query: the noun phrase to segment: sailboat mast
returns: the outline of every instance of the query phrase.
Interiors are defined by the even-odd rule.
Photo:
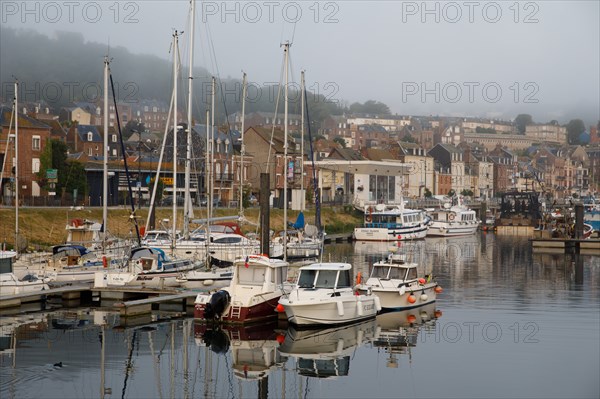
[[[305,96],[305,78],[304,71],[301,71],[301,155],[300,159],[301,165],[300,169],[301,171],[301,193],[302,197],[300,203],[301,203],[300,208],[301,212],[305,210],[305,205],[304,182],[304,116],[305,110],[304,106]]]
[[[213,75],[212,80],[211,118],[210,141],[210,160],[212,171],[213,173],[209,176],[210,182],[210,187],[208,207],[209,212],[207,217],[211,220],[213,213],[214,177],[216,171],[216,167],[214,164],[214,155],[215,147],[214,149],[215,139],[214,135],[215,129],[215,109],[216,87],[216,80]]]
[[[19,144],[18,123],[19,119],[18,112],[19,114],[18,103],[18,97],[19,83],[16,79],[14,85],[15,95],[14,99],[15,119],[15,174],[14,178],[15,184],[15,250],[18,257],[19,251],[18,239],[19,233]]]
[[[103,159],[103,192],[102,196],[103,200],[103,212],[102,227],[103,231],[102,246],[104,252],[106,245],[107,225],[108,193],[108,124],[108,86],[109,64],[110,62],[108,56],[105,56],[104,63],[104,102],[103,106],[104,110],[103,120],[104,128],[104,138],[103,146],[104,144]]]
[[[244,140],[245,118],[245,112],[246,86],[246,74],[244,71],[243,75],[242,86],[242,108],[241,133],[240,166],[240,171],[239,180],[240,184],[239,191],[239,201],[240,217],[243,217],[243,193],[244,171],[244,163],[245,149]]]
[[[177,97],[178,63],[178,33],[176,30],[173,35],[173,80],[174,88],[173,92],[174,100],[173,136],[173,181],[172,222],[172,234],[171,238],[172,242],[171,249],[173,254],[176,243],[176,230],[177,208],[177,126],[178,115],[177,110]]]
[[[190,175],[191,153],[192,131],[193,122],[192,124],[193,76],[193,61],[195,16],[195,0],[191,0],[191,4],[190,13],[191,13],[190,26],[191,31],[190,36],[190,49],[189,60],[188,83],[188,101],[187,124],[187,145],[185,169],[185,180],[184,203],[184,217],[183,234],[186,239],[189,239],[189,219],[191,203],[190,198]]]
[[[207,201],[207,212],[206,235],[205,244],[206,242],[206,252],[207,260],[206,265],[210,265],[210,247],[210,207],[212,199],[212,195],[210,193],[212,192],[211,183],[211,179],[210,179],[212,167],[210,160],[210,112],[207,108],[206,113],[206,145],[205,168],[206,195]]]
[[[283,257],[284,261],[287,261],[287,209],[288,205],[287,186],[288,159],[288,91],[289,69],[289,42],[284,43],[285,73],[284,102],[284,174],[283,172],[284,182],[283,189],[284,207],[283,224],[284,222],[283,239],[284,248]]]

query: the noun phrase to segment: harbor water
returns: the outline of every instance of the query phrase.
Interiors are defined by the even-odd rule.
[[[541,398],[600,398],[600,256],[533,253],[525,238],[479,233],[470,237],[431,239],[401,244],[410,261],[418,262],[420,274],[433,274],[444,290],[435,304],[406,311],[385,314],[359,324],[322,330],[298,330],[277,322],[248,327],[217,328],[196,322],[192,318],[164,309],[139,318],[123,319],[109,308],[94,306],[70,309],[59,307],[10,315],[4,310],[0,319],[0,398],[13,398],[375,398],[490,397]],[[368,243],[328,244],[323,261],[348,261],[364,276],[372,263],[386,256],[390,244]]]

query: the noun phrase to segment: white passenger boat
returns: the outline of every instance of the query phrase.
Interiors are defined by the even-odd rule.
[[[436,301],[437,294],[442,292],[441,287],[433,280],[431,275],[426,275],[419,278],[417,269],[418,265],[414,263],[407,262],[405,254],[390,253],[387,258],[379,262],[374,263],[369,277],[363,283],[361,275],[357,276],[358,290],[363,293],[367,293],[371,292],[379,298],[381,305],[382,311],[387,311],[408,309],[425,305]]]
[[[394,241],[420,239],[425,238],[430,224],[431,220],[424,210],[407,209],[402,205],[390,205],[378,204],[374,206],[369,206],[365,209],[363,226],[355,228],[353,234],[354,239],[358,241]]]
[[[300,267],[297,282],[290,293],[279,300],[278,311],[285,311],[288,321],[294,325],[303,326],[323,326],[355,322],[361,320],[374,317],[381,308],[379,298],[369,293],[356,295],[352,283],[351,273],[352,267],[349,263],[316,263],[311,265]]]
[[[437,209],[430,213],[432,221],[426,236],[458,236],[475,234],[481,222],[477,217],[475,211],[464,205],[460,197],[456,197],[452,199],[454,205],[447,201],[442,208]]]

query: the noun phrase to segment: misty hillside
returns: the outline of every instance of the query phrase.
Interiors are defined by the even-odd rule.
[[[107,50],[106,44],[86,42],[80,33],[57,32],[53,38],[30,30],[19,30],[2,27],[0,31],[0,46],[2,50],[0,61],[0,78],[2,82],[2,102],[11,102],[14,78],[18,78],[21,83],[21,101],[44,102],[54,108],[65,106],[75,101],[93,101],[99,94],[97,88],[103,88],[103,60]],[[118,95],[118,101],[135,102],[145,99],[162,100],[168,104],[172,88],[172,63],[157,56],[134,54],[124,47],[111,47],[110,52],[112,73]],[[217,101],[219,120],[224,121],[225,109],[229,115],[241,109],[240,93],[241,87],[239,80],[228,80],[220,83],[226,87],[228,95],[224,105],[222,98]],[[328,102],[321,96],[308,95],[311,119],[320,120],[331,114],[342,114],[342,108],[336,104]],[[199,102],[208,98],[208,93],[203,92],[209,87],[209,74],[204,68],[195,68],[194,96]],[[265,95],[247,104],[247,112],[259,111],[274,112],[273,100],[269,101],[269,96]],[[185,104],[187,85],[187,71],[183,67],[180,88],[179,104]],[[194,117],[202,119],[205,113],[206,104],[194,104]],[[299,113],[299,95],[290,95],[297,100],[290,105],[290,113]],[[237,90],[238,96],[231,95],[233,87]],[[283,111],[282,105],[279,112]]]

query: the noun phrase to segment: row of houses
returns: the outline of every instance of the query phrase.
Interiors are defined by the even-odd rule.
[[[371,121],[363,117],[340,128],[349,130],[352,141],[344,141],[346,147],[324,135],[313,146],[316,165],[313,169],[308,144],[299,138],[300,118],[289,117],[288,159],[284,158],[284,138],[280,120],[256,112],[243,137],[237,129],[224,132],[216,128],[212,131],[202,124],[192,127],[192,156],[193,182],[190,193],[198,199],[206,195],[207,172],[213,177],[214,196],[223,204],[233,204],[238,200],[240,191],[247,193],[258,192],[260,173],[269,173],[274,197],[281,204],[285,182],[290,190],[287,196],[300,205],[316,185],[323,201],[341,200],[347,202],[388,200],[399,195],[421,197],[427,193],[444,195],[451,191],[472,193],[475,197],[488,198],[514,188],[527,189],[534,184],[558,198],[577,192],[595,191],[599,166],[597,145],[588,147],[559,145],[548,139],[543,146],[528,146],[529,157],[520,157],[501,143],[473,141],[463,127],[407,118],[398,119],[398,125],[402,130],[395,135],[382,125],[363,123]],[[47,195],[37,182],[44,146],[52,137],[68,144],[70,157],[84,163],[90,174],[97,174],[103,157],[103,127],[95,124],[97,120],[72,121],[68,127],[60,123],[60,118],[44,111],[19,114],[19,170],[22,195],[34,197]],[[151,132],[135,132],[125,143],[125,157],[134,168],[137,194],[147,199],[156,168],[162,140]],[[109,156],[116,191],[127,191],[127,182],[122,173],[122,147],[114,126],[109,126]],[[7,141],[12,111],[5,107],[0,111],[0,154],[3,165],[15,164],[14,147]],[[182,123],[178,136],[178,168],[182,173],[186,150],[186,125]],[[167,138],[163,170],[172,170],[174,164],[171,131]],[[4,197],[12,194],[10,168],[4,168],[1,191]],[[208,169],[205,161],[207,132],[209,134],[214,159]],[[92,204],[100,204],[96,178],[88,180],[96,183],[88,191],[93,194],[87,201]],[[165,191],[172,194],[173,178],[164,176]],[[342,164],[362,164],[360,170],[339,169]],[[378,172],[391,165],[399,167],[396,174]],[[177,176],[178,194],[184,189],[183,176]],[[402,141],[408,133],[414,142]],[[326,161],[335,162],[336,168],[329,167]],[[116,192],[112,197],[116,200],[120,196]]]

